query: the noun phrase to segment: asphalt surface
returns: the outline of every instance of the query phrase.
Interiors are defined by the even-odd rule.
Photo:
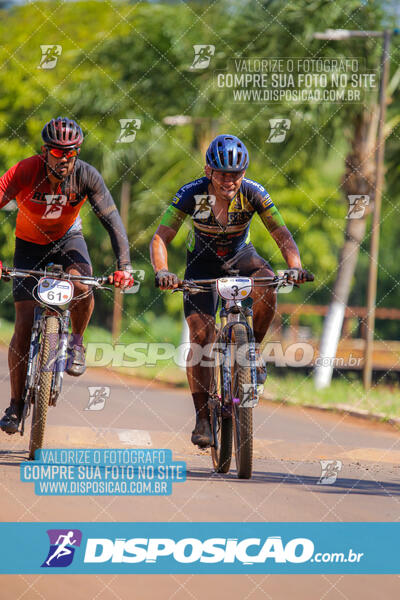
[[[234,464],[229,475],[213,474],[209,453],[191,446],[190,436],[194,420],[189,392],[137,381],[115,372],[93,369],[80,378],[65,377],[62,397],[56,407],[49,410],[46,446],[50,448],[171,448],[174,460],[187,461],[187,482],[174,484],[173,493],[170,497],[56,497],[36,496],[32,484],[19,481],[19,464],[27,458],[28,437],[0,435],[0,521],[54,521],[58,522],[95,521],[169,521],[174,522],[219,521],[398,521],[400,514],[400,432],[394,428],[354,418],[268,403],[255,409],[255,447],[254,474],[250,481],[237,479]],[[74,600],[139,599],[201,599],[206,595],[207,599],[283,599],[295,597],[299,599],[371,599],[399,596],[400,578],[396,576],[285,575],[226,575],[90,576],[67,575],[49,578],[42,575],[0,576],[0,600],[31,598],[46,600],[66,598],[73,593]],[[333,485],[320,485],[321,460],[341,461],[342,467]],[[88,410],[90,386],[109,386],[110,394],[102,410]],[[6,353],[0,349],[0,397],[4,406],[8,404],[9,392]]]

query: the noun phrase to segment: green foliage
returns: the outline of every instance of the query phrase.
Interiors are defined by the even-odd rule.
[[[313,104],[234,104],[214,84],[214,72],[236,57],[360,57],[371,70],[379,63],[380,41],[375,39],[323,42],[313,39],[313,32],[330,28],[377,29],[384,16],[380,2],[301,0],[291,3],[280,1],[225,1],[209,3],[37,2],[11,9],[0,23],[2,46],[0,50],[0,170],[4,170],[40,149],[40,129],[49,118],[65,113],[81,122],[86,138],[81,158],[98,167],[118,204],[122,181],[132,184],[128,231],[134,267],[145,270],[145,279],[139,293],[125,297],[125,323],[133,337],[154,326],[167,313],[180,330],[181,297],[161,293],[153,287],[153,276],[147,247],[164,211],[177,188],[203,174],[204,159],[200,151],[212,117],[216,133],[229,131],[243,138],[252,156],[248,176],[266,186],[295,238],[306,266],[316,274],[316,286],[296,291],[290,301],[327,302],[331,293],[345,224],[346,204],[339,189],[354,118],[361,105]],[[398,149],[398,124],[388,140],[387,196],[391,201],[384,213],[380,281],[384,305],[397,304],[399,291],[392,280],[397,280],[400,268],[396,260],[397,223]],[[88,204],[82,210],[84,231],[96,273],[110,272],[115,263],[108,237]],[[275,268],[285,267],[279,251],[256,216],[252,225],[252,241]],[[15,213],[0,212],[0,255],[7,263],[12,259]],[[292,119],[286,143],[268,144],[268,119],[278,116]],[[215,44],[212,68],[191,71],[194,43]],[[184,275],[186,223],[171,246],[170,268]],[[41,44],[60,44],[63,51],[54,70],[38,69]],[[142,120],[134,142],[130,144],[117,142],[123,117]],[[98,294],[94,322],[110,326],[112,297]],[[365,304],[365,253],[360,262],[360,282],[353,298],[358,304]],[[1,286],[2,315],[13,314],[9,287]],[[194,118],[191,123],[178,127],[165,124],[165,117],[180,114]],[[398,99],[394,96],[390,111],[391,119],[398,111]],[[168,327],[161,328],[168,338]]]

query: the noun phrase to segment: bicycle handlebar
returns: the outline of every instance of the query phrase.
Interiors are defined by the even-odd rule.
[[[270,287],[276,286],[282,283],[292,283],[296,284],[296,281],[291,278],[290,270],[289,270],[280,276],[260,277],[254,277],[256,278],[249,277],[254,283],[258,283],[270,284]],[[179,280],[179,284],[178,288],[175,288],[175,291],[184,291],[189,288],[194,287],[201,287],[202,285],[206,285],[215,284],[217,280],[222,278],[212,278],[214,279],[191,280]],[[312,273],[306,272],[305,282],[310,282],[314,281],[314,276]]]
[[[87,285],[98,286],[106,284],[113,285],[114,282],[113,275],[110,275],[102,277],[94,277],[82,275],[72,275],[61,271],[50,271],[23,269],[9,268],[0,263],[0,279],[9,280],[15,277],[21,278],[33,276],[36,277],[44,277],[46,276],[53,279],[64,279],[74,281],[79,281]]]

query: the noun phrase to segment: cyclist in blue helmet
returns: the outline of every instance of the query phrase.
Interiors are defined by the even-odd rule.
[[[205,279],[221,277],[228,274],[233,268],[240,276],[267,277],[275,275],[267,260],[258,255],[250,240],[249,230],[252,217],[256,212],[277,244],[289,268],[298,270],[298,283],[305,282],[307,272],[303,270],[298,249],[278,210],[262,185],[244,176],[249,164],[249,156],[245,144],[234,135],[219,135],[211,143],[206,153],[205,177],[188,183],[178,190],[154,235],[150,246],[151,256],[157,284],[161,289],[172,289],[178,286],[178,276],[168,270],[168,247],[187,216],[192,218],[192,227],[187,240],[187,263],[184,279]],[[218,301],[217,293],[211,291],[197,294],[184,294],[184,310],[190,333],[190,342],[204,348],[215,339],[215,317]],[[202,361],[186,367],[196,413],[196,422],[191,439],[195,445],[206,447],[212,444],[208,407],[208,393],[210,386],[211,369]],[[253,302],[254,332],[258,349],[274,316],[276,308],[276,292],[273,288],[256,287],[252,294]],[[258,351],[257,380],[262,384],[266,377],[265,363]]]

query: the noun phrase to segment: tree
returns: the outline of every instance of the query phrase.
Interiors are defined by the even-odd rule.
[[[335,357],[342,328],[345,309],[347,305],[360,247],[365,233],[367,216],[370,211],[370,207],[360,206],[360,215],[350,213],[354,208],[354,204],[349,206],[343,245],[341,250],[335,283],[332,294],[332,298],[325,321],[320,346],[320,355],[322,359]],[[365,110],[355,119],[354,128],[354,137],[351,150],[346,159],[346,170],[342,183],[342,187],[345,197],[364,195],[373,201],[373,195],[375,176],[375,154],[378,108],[375,104],[370,110]],[[314,379],[317,389],[328,386],[333,372],[333,366],[322,363],[316,368],[314,374]]]

